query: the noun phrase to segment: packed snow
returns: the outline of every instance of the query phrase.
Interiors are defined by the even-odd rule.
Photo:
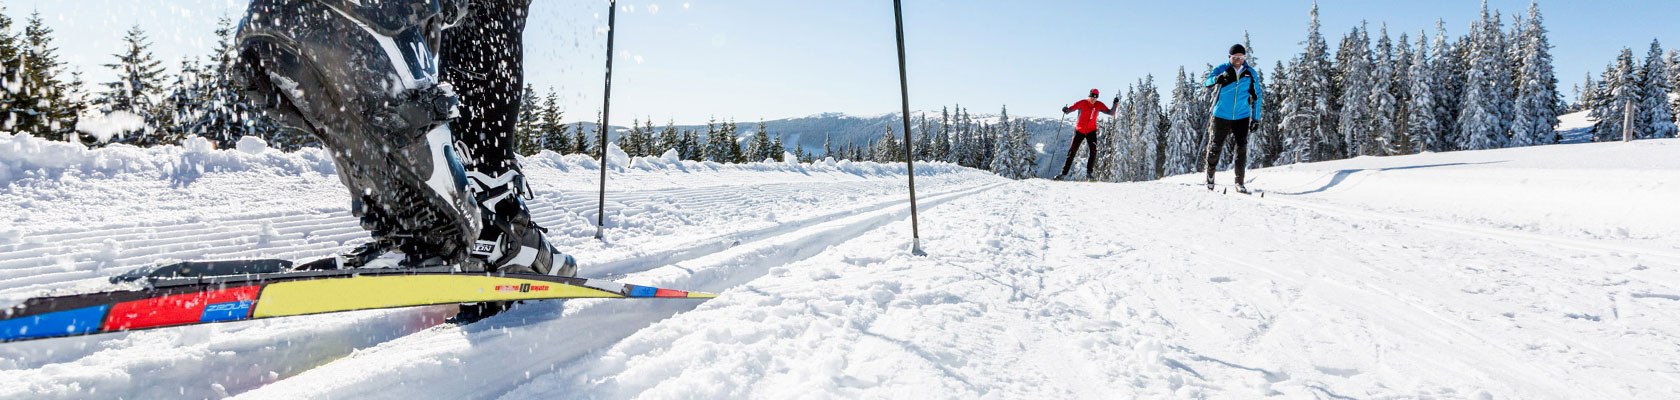
[[[1250,171],[1252,195],[1209,193],[1194,175],[1130,184],[1017,181],[947,164],[916,164],[920,235],[927,257],[912,256],[905,165],[841,162],[723,165],[653,157],[610,157],[606,241],[594,240],[599,163],[587,157],[545,153],[522,160],[534,187],[533,214],[582,265],[582,276],[719,293],[713,301],[537,301],[464,327],[441,323],[453,307],[367,311],[0,344],[0,398],[1119,398],[1670,398],[1680,396],[1680,215],[1680,140],[1671,139],[1352,159]],[[147,264],[181,259],[316,258],[365,240],[325,152],[280,152],[254,142],[219,151],[202,143],[142,149],[118,145],[96,150],[0,134],[0,307],[34,296],[113,289],[104,278]]]

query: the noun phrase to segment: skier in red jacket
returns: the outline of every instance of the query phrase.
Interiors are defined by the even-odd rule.
[[[1062,112],[1066,114],[1077,110],[1079,114],[1076,120],[1075,134],[1071,141],[1064,166],[1055,180],[1063,180],[1071,167],[1082,141],[1088,143],[1087,180],[1091,177],[1097,162],[1098,141],[1096,135],[1098,128],[1097,121],[1099,112],[1111,116],[1115,116],[1115,110],[1098,100],[1099,90],[1094,88],[1090,90],[1088,98],[1076,102],[1072,105],[1062,108]],[[1117,104],[1120,99],[1117,95],[1112,102]]]

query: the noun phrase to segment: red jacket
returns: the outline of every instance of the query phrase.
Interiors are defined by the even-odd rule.
[[[1113,116],[1116,112],[1101,101],[1087,99],[1079,101],[1068,107],[1064,107],[1063,112],[1067,113],[1078,110],[1079,114],[1076,120],[1076,133],[1083,134],[1089,134],[1097,131],[1098,127],[1097,123],[1098,113],[1102,113]]]

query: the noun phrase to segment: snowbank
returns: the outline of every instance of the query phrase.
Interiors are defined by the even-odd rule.
[[[36,179],[55,180],[67,175],[85,178],[107,178],[127,174],[151,176],[187,185],[205,173],[220,172],[263,171],[277,175],[332,174],[333,169],[329,154],[319,149],[305,149],[292,153],[275,152],[220,150],[203,138],[193,137],[179,145],[161,146],[145,149],[123,144],[115,144],[91,149],[78,143],[51,141],[24,134],[0,133],[0,188],[23,180]]]

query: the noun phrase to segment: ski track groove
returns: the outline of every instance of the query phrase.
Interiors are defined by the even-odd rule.
[[[681,254],[654,268],[627,272],[626,281],[712,292],[721,292],[762,276],[772,268],[808,258],[869,231],[908,218],[908,200],[906,196],[839,218],[823,215],[811,219],[819,222],[790,230],[773,230],[751,242],[744,242],[713,253]],[[563,319],[568,322],[548,328],[575,333],[568,347],[546,355],[530,354],[517,360],[496,359],[502,368],[511,371],[523,370],[540,377],[546,368],[575,363],[579,358],[593,354],[658,321],[699,306],[701,302],[619,302],[596,300],[573,300],[565,302],[541,302],[527,305],[529,311],[514,310],[467,326],[439,326],[380,344],[373,349],[399,352],[423,351],[431,342],[463,335],[471,342],[498,340],[506,336],[491,334],[508,329],[524,328],[534,314],[537,321]],[[324,393],[286,387],[288,380],[299,380],[310,372],[331,373],[340,368],[361,369],[348,365],[358,362],[352,356],[291,376],[248,393],[249,397],[266,398],[317,397],[321,396],[367,398],[406,398],[400,391],[406,385],[346,388]],[[530,378],[503,373],[512,381],[490,383],[474,380],[481,387],[454,392],[439,392],[437,386],[417,395],[448,398],[495,398],[530,382]],[[994,183],[953,190],[919,199],[920,208],[930,209],[944,203],[1000,187],[1005,183]],[[491,360],[459,361],[484,354],[443,354],[466,366]],[[463,379],[458,375],[432,370],[443,375],[420,379]],[[528,332],[529,334],[553,335],[549,332]],[[369,362],[391,362],[377,359]],[[598,320],[611,321],[594,324]]]

